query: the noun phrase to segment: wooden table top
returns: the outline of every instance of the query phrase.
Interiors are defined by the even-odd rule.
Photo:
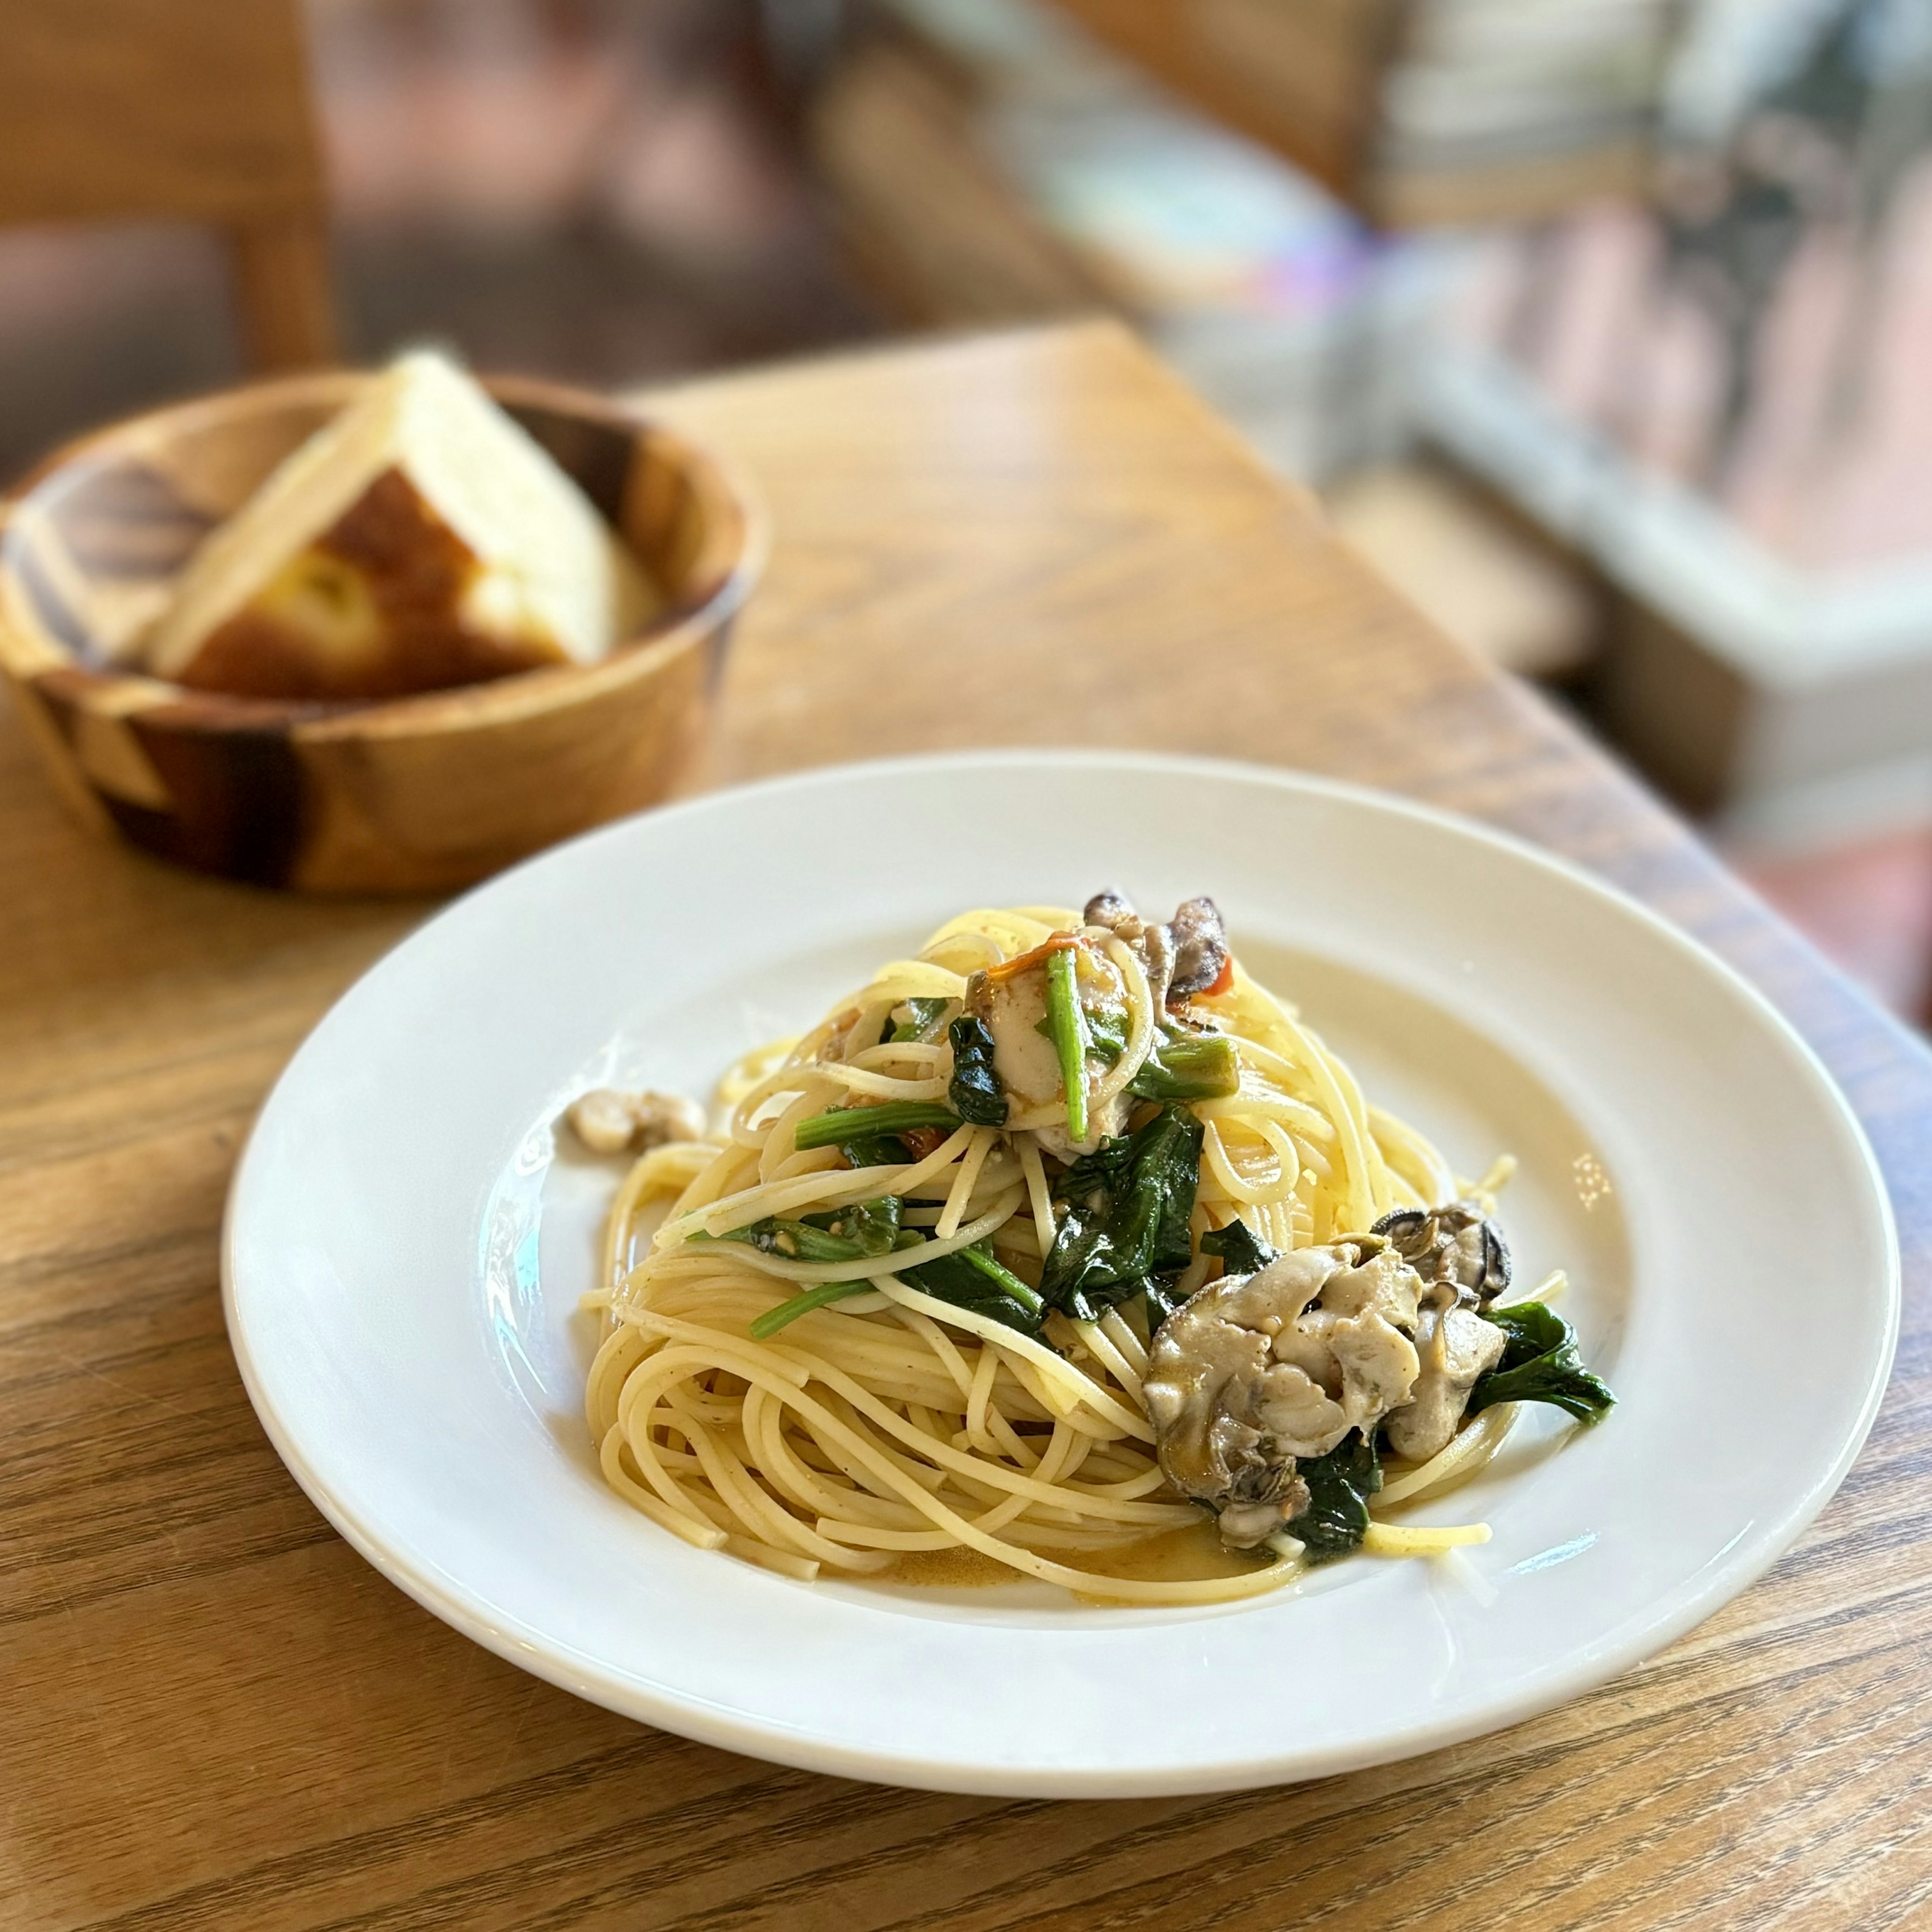
[[[1388,785],[1502,824],[1598,869],[1697,932],[1762,985],[1832,1064],[1878,1146],[1900,1220],[1908,1298],[1899,1369],[1870,1446],[1817,1525],[1758,1586],[1649,1665],[1544,1718],[1428,1757],[1309,1785],[1198,1799],[1066,1804],[950,1797],[837,1782],[690,1744],[580,1703],[462,1640],[386,1583],[328,1528],[282,1468],[252,1416],[224,1336],[217,1286],[217,1226],[234,1156],[266,1087],[324,1007],[424,908],[290,900],[176,873],[68,826],[8,712],[0,725],[0,1928],[196,1927],[836,1928],[836,1932],[1092,1932],[1092,1928],[1882,1926],[1932,1912],[1932,1547],[1918,1520],[1931,1442],[1932,1060],[1750,898],[1676,822],[1533,697],[1450,646],[1331,541],[1315,512],[1120,331],[1098,325],[888,352],[701,382],[661,398],[668,412],[731,450],[764,488],[778,541],[734,656],[712,776],[721,782],[865,754],[989,742],[1148,745],[1291,764]]]

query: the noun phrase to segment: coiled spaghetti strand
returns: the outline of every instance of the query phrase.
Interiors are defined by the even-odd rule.
[[[1106,1576],[1039,1553],[1088,1559],[1205,1520],[1165,1484],[1142,1400],[1147,1326],[1137,1304],[1078,1324],[1053,1314],[1039,1339],[916,1287],[903,1274],[983,1241],[1029,1282],[1056,1244],[1059,1214],[1032,1126],[1064,1123],[1064,1102],[1010,1113],[1004,1130],[962,1124],[912,1159],[854,1169],[836,1149],[797,1149],[801,1124],[826,1109],[898,1102],[944,1105],[950,1091],[951,1050],[939,1039],[893,1040],[893,1016],[908,1000],[961,1000],[968,976],[1081,928],[1078,915],[1052,907],[967,914],[940,928],[916,958],[896,960],[790,1048],[745,1055],[720,1086],[722,1143],[652,1150],[626,1176],[607,1226],[598,1292],[586,1298],[604,1326],[586,1385],[586,1407],[607,1480],[643,1513],[680,1537],[807,1580],[826,1568],[869,1574],[919,1554],[970,1550],[1018,1574],[1110,1601],[1224,1601],[1280,1587],[1295,1574],[1292,1563],[1207,1576]],[[1426,1139],[1366,1102],[1352,1072],[1295,1012],[1235,968],[1228,989],[1195,1002],[1234,1040],[1238,1092],[1192,1103],[1204,1130],[1190,1262],[1172,1289],[1184,1298],[1214,1270],[1201,1237],[1239,1218],[1277,1249],[1360,1230],[1389,1206],[1448,1199],[1454,1177]],[[866,1261],[812,1262],[728,1237],[761,1221],[827,1214],[890,1193],[917,1246]],[[1093,1082],[1096,1102],[1125,1093],[1153,1048],[1162,1018],[1140,957],[1114,933],[1085,932],[1117,970],[1125,1000],[1125,1049]],[[1466,1474],[1501,1437],[1501,1420],[1467,1429],[1433,1464],[1395,1476],[1385,1500],[1396,1503]],[[748,1332],[758,1317],[808,1288],[858,1282],[858,1291],[799,1314],[763,1343]],[[1409,1546],[1393,1529],[1377,1546]]]

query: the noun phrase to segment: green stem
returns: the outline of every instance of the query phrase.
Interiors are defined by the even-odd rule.
[[[1069,1138],[1076,1144],[1085,1141],[1089,1130],[1084,1064],[1088,1043],[1085,1018],[1076,996],[1075,950],[1067,946],[1050,953],[1046,963],[1048,1013],[1065,1090]]]
[[[824,1305],[871,1291],[872,1285],[869,1280],[830,1282],[806,1291],[755,1317],[749,1325],[749,1333],[753,1340],[763,1341],[802,1316]]]
[[[1159,1041],[1130,1083],[1130,1090],[1138,1096],[1165,1101],[1202,1100],[1228,1096],[1239,1090],[1239,1065],[1234,1041],[1226,1035]]]
[[[975,1246],[957,1251],[961,1258],[970,1263],[1033,1313],[1039,1314],[1046,1305],[1037,1292],[997,1261],[992,1255]]]
[[[877,1106],[832,1108],[800,1123],[794,1136],[795,1148],[800,1151],[836,1145],[856,1137],[871,1137],[922,1128],[941,1128],[950,1134],[963,1125],[959,1118],[948,1108],[932,1102],[889,1102]]]

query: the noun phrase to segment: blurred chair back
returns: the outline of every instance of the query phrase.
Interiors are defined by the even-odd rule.
[[[325,184],[310,96],[299,0],[7,0],[0,15],[0,222],[14,224],[146,219],[185,220],[218,228],[230,242],[244,341],[253,362],[266,370],[332,361],[336,346],[327,250]]]

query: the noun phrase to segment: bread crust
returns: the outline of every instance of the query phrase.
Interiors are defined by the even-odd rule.
[[[478,559],[397,467],[381,472],[333,526],[301,552],[265,590],[208,633],[176,679],[187,687],[294,701],[368,701],[486,681],[565,660],[565,652],[549,638],[484,632],[464,617],[465,596],[481,571]]]

